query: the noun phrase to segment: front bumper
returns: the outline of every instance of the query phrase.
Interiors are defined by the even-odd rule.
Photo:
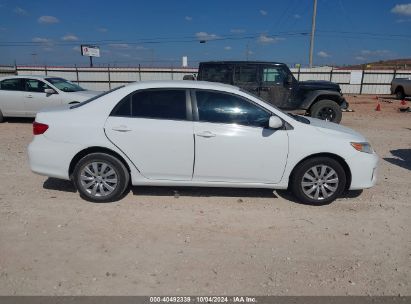
[[[350,190],[357,190],[361,189],[370,188],[374,186],[377,182],[378,168],[378,163],[379,157],[375,152],[371,154],[361,152],[357,152],[352,158],[346,159],[346,161],[350,168],[351,172],[351,181]]]
[[[343,111],[344,110],[348,109],[349,105],[349,104],[344,97],[341,97],[341,100],[340,107]]]

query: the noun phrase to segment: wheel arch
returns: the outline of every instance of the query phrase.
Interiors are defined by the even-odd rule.
[[[333,159],[340,163],[342,166],[346,175],[346,181],[345,190],[348,190],[350,187],[352,178],[351,171],[348,165],[344,159],[342,157],[332,153],[318,153],[307,156],[299,161],[293,168],[289,176],[288,185],[289,187],[292,180],[292,177],[296,169],[300,164],[309,159],[320,157],[328,157]]]
[[[322,100],[330,100],[335,102],[340,106],[343,104],[344,100],[339,92],[335,91],[327,90],[318,90],[310,92],[305,96],[305,97],[300,107],[303,109],[308,110],[316,103]]]
[[[328,100],[333,101],[337,103],[337,105],[341,106],[342,102],[343,102],[340,97],[341,96],[336,95],[332,95],[326,94],[324,95],[320,95],[315,98],[312,102],[308,108],[308,111],[310,111],[313,106],[319,102],[323,100]]]
[[[405,92],[403,86],[402,85],[398,85],[395,89],[394,93],[396,93],[400,91],[403,92]]]
[[[69,177],[71,178],[74,171],[74,169],[77,163],[84,157],[92,153],[105,153],[117,158],[121,161],[128,171],[130,174],[131,172],[130,167],[123,157],[118,153],[108,148],[96,146],[94,146],[82,150],[77,153],[73,158],[70,163],[69,168]]]

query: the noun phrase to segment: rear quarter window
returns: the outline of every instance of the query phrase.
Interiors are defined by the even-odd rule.
[[[218,65],[208,65],[208,64],[200,67],[200,71],[199,76],[200,74],[200,80],[215,82],[219,82],[228,84],[232,84],[233,82],[233,67],[229,65],[220,64]]]
[[[119,89],[124,87],[125,86],[122,86],[115,88],[109,91],[104,92],[89,99],[80,103],[76,104],[71,106],[70,109],[73,109],[81,107],[91,102],[100,98],[101,97],[111,93]]]

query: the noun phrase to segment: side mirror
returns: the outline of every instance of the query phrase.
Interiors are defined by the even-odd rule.
[[[49,94],[56,94],[57,92],[53,89],[44,89],[44,93]]]
[[[277,116],[271,116],[269,119],[269,128],[274,129],[278,129],[282,127],[283,125],[283,123],[281,119]]]
[[[183,80],[195,80],[195,79],[194,75],[190,74],[191,75],[185,75],[183,76]]]
[[[286,82],[288,84],[292,84],[293,82],[293,77],[290,73],[287,77]]]

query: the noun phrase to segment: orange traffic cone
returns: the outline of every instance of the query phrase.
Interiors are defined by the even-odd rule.
[[[404,106],[407,105],[407,101],[404,99],[403,99],[400,104],[402,105],[400,106]]]
[[[381,111],[381,107],[380,103],[377,103],[377,107],[376,107],[375,111]]]

